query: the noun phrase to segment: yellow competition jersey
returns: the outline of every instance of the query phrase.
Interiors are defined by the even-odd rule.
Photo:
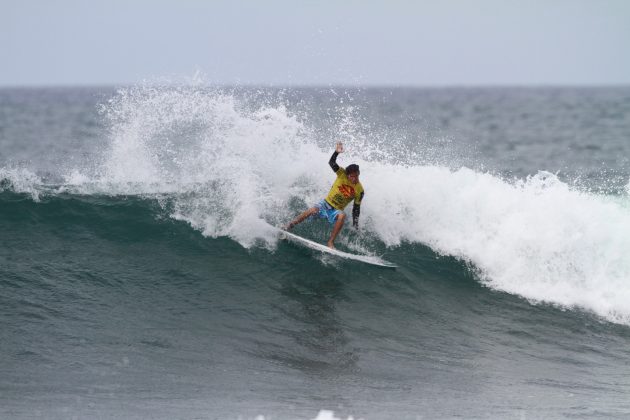
[[[364,190],[360,182],[356,184],[351,183],[347,176],[344,168],[339,168],[337,171],[337,177],[331,188],[330,192],[326,198],[326,201],[337,210],[343,210],[353,199],[356,205],[360,205]]]

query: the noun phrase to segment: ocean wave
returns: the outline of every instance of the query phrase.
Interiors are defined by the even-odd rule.
[[[41,178],[31,171],[25,168],[14,166],[0,168],[0,192],[5,191],[11,191],[30,195],[34,201],[38,201],[40,196],[40,186],[43,184]]]
[[[561,181],[555,174],[542,171],[525,179],[507,180],[490,172],[381,158],[387,153],[375,153],[368,139],[348,135],[345,153],[339,156],[339,164],[357,163],[362,167],[361,179],[366,191],[361,217],[362,230],[356,249],[379,252],[385,250],[394,255],[407,244],[425,244],[440,255],[452,256],[473,267],[478,279],[489,288],[515,294],[535,302],[545,302],[567,308],[583,308],[613,322],[630,324],[630,261],[626,256],[630,248],[630,214],[625,196],[613,197],[584,192]],[[280,105],[247,106],[231,95],[185,88],[166,89],[138,87],[123,90],[102,108],[111,128],[109,145],[90,167],[68,168],[63,185],[46,186],[36,174],[25,170],[1,168],[0,175],[2,189],[30,195],[34,201],[41,200],[42,193],[84,196],[132,196],[154,201],[168,218],[185,222],[208,238],[229,237],[248,249],[261,246],[274,250],[278,242],[272,226],[281,224],[323,197],[335,177],[327,164],[335,139],[324,149],[307,122]],[[326,225],[312,223],[306,233],[324,235]],[[351,247],[355,237],[345,243]]]

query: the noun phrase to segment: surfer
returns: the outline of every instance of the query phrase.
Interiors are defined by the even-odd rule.
[[[350,202],[354,200],[352,214],[354,227],[358,229],[358,223],[360,212],[360,207],[364,194],[364,190],[359,180],[360,171],[358,165],[354,164],[349,165],[345,169],[340,167],[336,162],[337,155],[343,152],[343,146],[341,142],[337,142],[336,148],[329,161],[330,166],[337,176],[326,198],[321,200],[314,206],[302,213],[284,228],[289,230],[306,219],[317,214],[320,218],[327,219],[329,223],[333,225],[331,236],[327,243],[327,246],[334,249],[334,241],[344,224],[346,216],[343,210]]]

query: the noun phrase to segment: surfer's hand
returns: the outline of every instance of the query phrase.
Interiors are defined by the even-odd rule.
[[[336,147],[336,152],[338,153],[342,153],[343,151],[343,146],[341,142],[337,142]]]

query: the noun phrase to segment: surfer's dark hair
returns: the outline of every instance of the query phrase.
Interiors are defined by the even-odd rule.
[[[346,174],[359,173],[359,165],[355,164],[351,164],[346,167]]]

